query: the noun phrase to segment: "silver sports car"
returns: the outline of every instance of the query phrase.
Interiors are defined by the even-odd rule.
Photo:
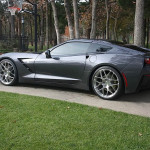
[[[132,93],[137,91],[142,88],[148,88],[150,84],[150,50],[144,48],[138,47],[131,45],[125,45],[121,43],[118,43],[101,40],[91,40],[81,39],[79,40],[71,40],[56,46],[50,49],[45,52],[39,54],[35,53],[7,53],[0,56],[0,80],[2,84],[7,85],[15,85],[17,82],[22,83],[33,83],[50,85],[55,86],[67,87],[88,90],[92,89],[98,96],[104,99],[115,99],[124,93]]]

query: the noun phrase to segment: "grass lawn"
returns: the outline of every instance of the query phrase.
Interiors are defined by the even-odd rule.
[[[120,113],[100,108],[96,108],[72,103],[70,103],[43,98],[23,95],[0,92],[0,150],[150,150],[150,118],[146,118],[138,116],[130,115],[124,113]]]

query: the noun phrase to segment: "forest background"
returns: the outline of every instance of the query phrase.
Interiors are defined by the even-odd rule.
[[[150,0],[81,0],[83,1],[77,0],[29,0],[32,2],[38,4],[38,47],[39,51],[48,49],[53,46],[57,44],[61,43],[70,39],[78,38],[97,39],[103,39],[116,41],[123,42],[126,44],[136,44],[134,45],[150,48]],[[7,1],[1,0],[0,3],[0,52],[15,51],[21,51],[21,42],[23,38],[25,42],[25,50],[33,51],[34,47],[34,18],[32,14],[26,13],[18,13],[17,12],[15,16],[11,16],[10,12],[7,11],[8,6]],[[23,4],[23,10],[33,11],[33,7],[27,2]],[[22,25],[22,17],[24,17],[25,22]],[[24,32],[24,35],[21,33]]]

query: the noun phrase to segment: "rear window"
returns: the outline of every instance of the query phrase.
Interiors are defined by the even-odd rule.
[[[109,41],[110,43],[120,46],[127,48],[129,48],[140,52],[144,52],[145,53],[150,52],[150,50],[148,49],[144,49],[146,48],[139,47],[135,45],[128,44],[124,44],[123,42]]]
[[[88,50],[89,53],[93,53],[98,52],[96,53],[100,52],[98,53],[104,53],[112,49],[112,47],[100,44],[96,43],[92,43]]]

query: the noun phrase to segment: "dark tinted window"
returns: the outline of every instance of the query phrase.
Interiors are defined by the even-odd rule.
[[[86,53],[88,48],[89,48],[90,44],[91,43],[81,43],[73,42],[71,43],[67,43],[60,46],[51,51],[51,55],[71,55],[84,54]]]
[[[100,52],[101,53],[109,51],[111,48],[112,50],[112,47],[99,44],[95,43],[92,43],[88,50],[88,52],[92,52],[90,53],[95,52]]]

